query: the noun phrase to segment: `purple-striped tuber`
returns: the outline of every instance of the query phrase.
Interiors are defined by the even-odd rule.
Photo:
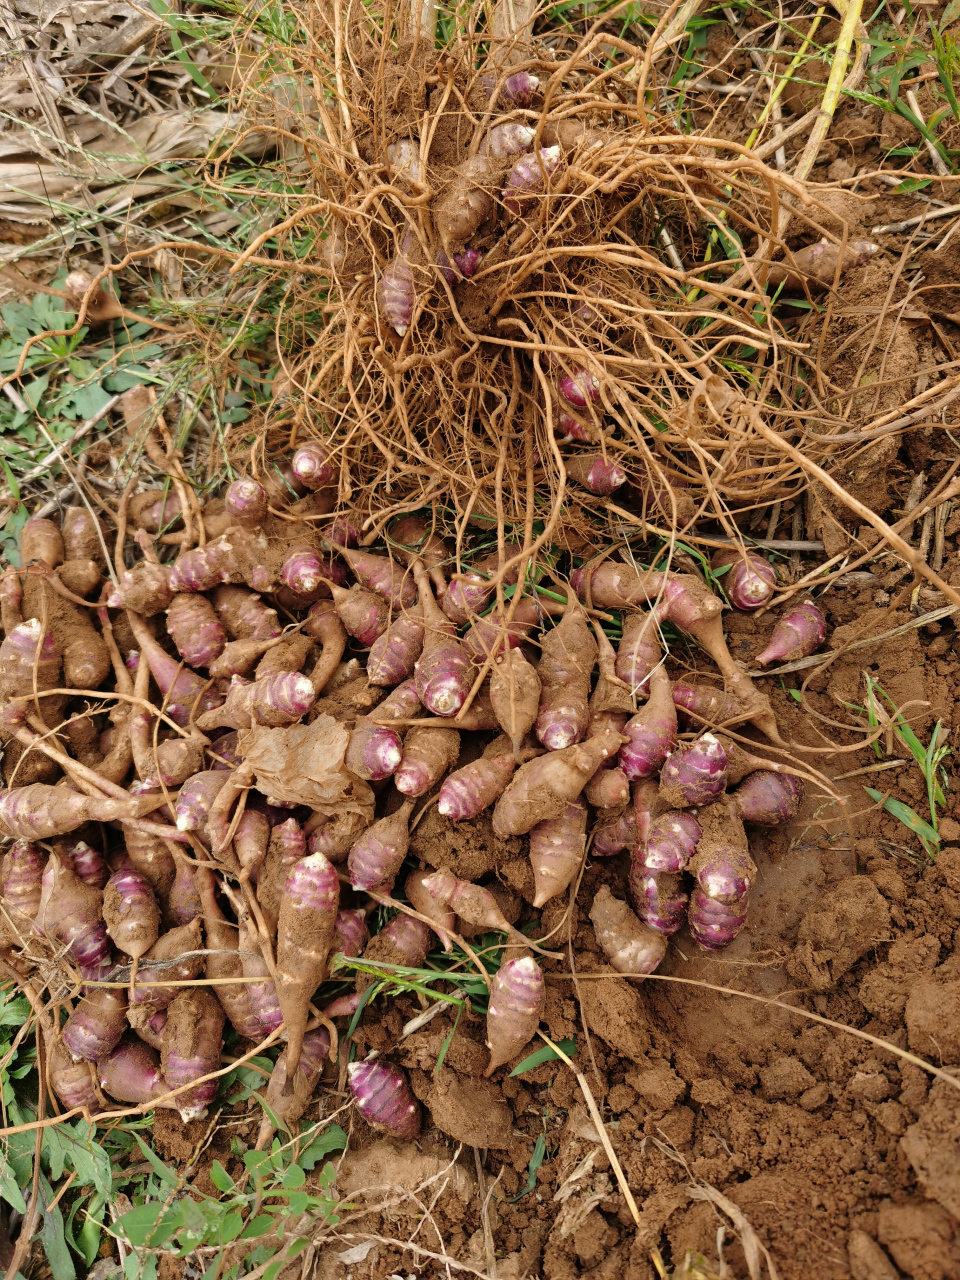
[[[804,601],[789,610],[777,623],[766,648],[755,658],[758,665],[767,665],[776,661],[786,662],[804,658],[810,655],[824,642],[826,634],[826,620],[821,610],[810,601]]]
[[[351,1063],[347,1068],[348,1084],[359,1111],[370,1126],[400,1139],[411,1140],[420,1135],[420,1111],[406,1078],[397,1067],[375,1060]]]
[[[486,1020],[486,1044],[490,1051],[490,1060],[484,1074],[488,1078],[495,1069],[517,1055],[535,1035],[543,1012],[546,997],[545,984],[542,972],[531,957],[523,957],[505,962],[495,975],[491,987]]]

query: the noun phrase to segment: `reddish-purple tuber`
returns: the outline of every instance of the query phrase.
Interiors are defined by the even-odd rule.
[[[487,1078],[499,1067],[518,1054],[536,1033],[545,1004],[545,984],[542,972],[532,958],[528,956],[505,962],[494,977],[490,993],[486,1022],[486,1042],[490,1052],[490,1060],[484,1074]]]
[[[670,810],[653,819],[645,847],[642,852],[644,866],[651,872],[677,873],[683,871],[694,854],[703,831],[693,815],[682,810]]]
[[[804,786],[802,780],[794,775],[766,770],[758,770],[746,778],[731,795],[742,821],[764,826],[775,826],[795,818],[799,812],[804,796]]]
[[[809,656],[823,643],[826,635],[826,620],[821,610],[810,601],[804,601],[787,612],[776,625],[766,648],[755,659],[760,666],[777,661],[792,661]]]
[[[316,491],[331,483],[337,474],[327,448],[318,441],[309,441],[300,447],[294,454],[291,464],[294,475],[307,490]]]
[[[384,1131],[395,1137],[410,1140],[417,1138],[420,1131],[420,1111],[406,1078],[397,1067],[377,1060],[351,1063],[347,1068],[348,1084],[361,1114],[371,1127]]]
[[[722,793],[726,784],[726,754],[721,744],[713,735],[708,733],[691,743],[683,744],[668,756],[661,770],[660,790],[664,801],[677,807],[699,807],[709,803]]]

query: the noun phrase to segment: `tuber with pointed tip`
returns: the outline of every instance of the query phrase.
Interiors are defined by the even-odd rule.
[[[441,786],[437,807],[440,814],[455,821],[460,821],[474,817],[497,800],[505,788],[517,765],[506,738],[502,735],[486,746],[482,757],[465,765],[448,775]]]
[[[684,870],[696,851],[697,844],[703,833],[700,825],[691,813],[680,810],[669,810],[654,818],[644,847],[640,851],[645,869],[654,872],[678,873]]]
[[[550,752],[521,766],[497,803],[493,816],[494,831],[501,837],[526,834],[539,822],[560,816],[568,804],[575,800],[602,762],[617,751],[623,739],[615,730],[609,730],[561,751]]]
[[[677,716],[672,694],[672,684],[663,666],[657,666],[649,677],[650,693],[648,701],[624,726],[623,736],[628,740],[621,746],[618,763],[629,781],[654,776],[677,746]]]
[[[728,798],[712,805],[701,813],[704,831],[688,869],[695,878],[702,893],[709,898],[732,905],[736,904],[746,897],[756,877],[757,869],[750,855],[747,839],[742,820],[738,815],[736,802]]]
[[[220,791],[231,777],[230,771],[220,770],[208,770],[197,773],[185,782],[179,793],[175,804],[176,824],[179,831],[193,831],[205,829],[213,803]]]
[[[699,727],[705,723],[715,725],[732,725],[749,717],[749,712],[738,699],[722,690],[705,684],[680,680],[673,685],[674,702],[685,721]]]
[[[726,565],[731,566],[721,579],[722,587],[731,605],[740,611],[751,612],[762,607],[772,598],[776,587],[777,577],[774,566],[754,551],[742,551],[738,549],[721,550],[712,557],[712,568],[718,569]]]
[[[536,722],[536,736],[551,752],[572,746],[583,737],[588,723],[591,676],[598,654],[597,642],[572,589],[568,593],[567,607],[557,626],[542,635],[541,644],[542,654],[537,673],[542,686]]]
[[[494,209],[494,201],[485,187],[494,182],[497,169],[495,163],[488,157],[476,155],[466,159],[452,171],[446,187],[432,203],[431,212],[437,232],[449,256],[456,251],[454,247],[468,241]]]
[[[406,856],[409,841],[408,824],[414,800],[407,800],[395,812],[377,821],[365,831],[352,847],[348,855],[347,866],[352,886],[356,889],[387,893]]]
[[[510,960],[503,964],[494,976],[490,992],[486,1021],[486,1044],[490,1051],[490,1061],[483,1074],[489,1078],[495,1069],[517,1055],[535,1035],[544,1009],[546,997],[545,983],[541,970],[531,956]]]
[[[758,665],[766,665],[777,661],[786,662],[804,658],[810,655],[824,642],[826,634],[826,620],[821,610],[810,601],[804,601],[790,609],[777,623],[766,648],[755,658]]]
[[[346,562],[360,586],[382,597],[394,611],[409,610],[417,598],[417,588],[412,578],[393,560],[361,550],[331,544],[328,539],[320,539],[327,549],[339,553]]]
[[[436,603],[427,574],[420,561],[414,561],[413,571],[419,591],[425,633],[422,651],[414,669],[414,678],[417,694],[424,707],[435,716],[452,717],[461,709],[473,684],[475,673],[471,657],[455,636],[452,624]]]
[[[170,1089],[177,1089],[219,1069],[223,1042],[224,1011],[212,991],[202,988],[193,988],[180,992],[169,1007],[162,1037],[161,1062],[163,1075]],[[216,1094],[218,1081],[213,1078],[179,1094],[173,1101],[184,1123],[204,1117]]]
[[[490,699],[499,724],[511,741],[513,751],[516,758],[523,740],[533,727],[538,715],[542,686],[537,670],[528,662],[521,650],[507,648],[493,666],[490,679]]]
[[[420,1109],[405,1076],[398,1068],[379,1060],[350,1063],[347,1067],[348,1085],[362,1116],[372,1128],[388,1133],[392,1137],[408,1140],[418,1138],[420,1130]]]
[[[381,596],[356,584],[348,589],[329,584],[337,614],[346,632],[366,648],[371,646],[386,632],[390,619],[390,606]]]
[[[197,719],[197,726],[204,731],[220,727],[244,729],[257,725],[281,727],[294,723],[310,711],[317,696],[311,679],[297,672],[282,672],[270,672],[252,683],[234,676],[223,704],[206,712]]]
[[[735,802],[739,816],[743,821],[763,826],[773,826],[790,821],[798,815],[804,799],[804,785],[802,780],[794,775],[768,770],[758,770],[746,778],[731,794],[731,799]]]
[[[568,478],[597,496],[608,496],[614,493],[627,482],[627,472],[617,463],[598,454],[579,454],[565,459],[565,468]],[[575,403],[565,391],[565,398]]]
[[[262,864],[265,858],[271,834],[270,824],[265,814],[247,807],[239,819],[234,833],[233,842],[234,850],[241,867],[249,873],[256,871]]]
[[[87,822],[108,822],[137,817],[156,806],[146,796],[146,806],[139,804],[135,796],[126,801],[109,797],[93,797],[78,794],[67,787],[34,783],[27,786],[0,792],[0,833],[16,839],[38,840],[69,833]]]
[[[84,1060],[96,1062],[108,1055],[120,1041],[127,1028],[127,996],[125,991],[111,988],[89,988],[70,1015],[62,1030],[63,1041],[75,1061]]]
[[[668,756],[661,769],[660,792],[665,803],[675,807],[698,807],[708,804],[723,792],[727,781],[726,754],[722,745],[713,734],[707,733],[691,743],[682,744]]]
[[[204,596],[193,593],[179,593],[174,595],[167,610],[166,628],[184,662],[191,667],[209,667],[222,652],[226,643],[225,631],[211,604]]]
[[[640,975],[654,972],[666,954],[667,946],[666,936],[639,920],[626,903],[614,897],[608,886],[604,883],[594,897],[590,913],[597,941],[613,968],[619,972],[630,975]]]
[[[438,904],[448,907],[468,923],[482,928],[507,932],[512,935],[516,932],[505,918],[492,894],[487,890],[457,878],[448,869],[441,869],[424,878],[423,885]]]
[[[405,739],[401,761],[394,775],[394,784],[399,792],[411,797],[416,797],[430,790],[456,762],[460,752],[460,735],[457,729],[415,727],[410,730]]]
[[[432,873],[422,869],[409,873],[404,886],[404,891],[412,907],[421,915],[431,920],[435,932],[440,941],[444,951],[449,952],[452,948],[451,934],[456,926],[455,912],[437,902],[424,883]]]
[[[141,872],[131,869],[114,873],[107,882],[103,899],[103,915],[107,932],[116,947],[133,958],[139,959],[155,944],[159,936],[160,912],[151,884]]]
[[[228,923],[217,900],[214,877],[209,868],[197,868],[196,880],[203,910],[203,926],[209,953],[205,959],[206,975],[209,979],[243,977],[243,967],[238,953],[239,939],[237,927]],[[211,989],[238,1035],[245,1039],[260,1040],[262,1032],[261,1023],[254,1010],[249,991],[243,984],[233,982],[213,985]]]
[[[482,612],[494,594],[495,585],[491,579],[498,573],[501,563],[500,554],[496,552],[480,557],[455,580],[448,585],[442,604],[443,613],[455,624],[462,625]],[[503,583],[507,586],[517,583],[518,565],[504,574]],[[505,558],[510,559],[519,548],[515,545],[507,544],[504,549]]]
[[[313,853],[294,864],[285,881],[278,920],[276,957],[277,973],[277,993],[287,1032],[287,1070],[295,1070],[299,1060],[300,1048],[307,1025],[310,999],[325,976],[339,902],[339,883],[336,870],[322,853]]]
[[[117,586],[107,594],[106,603],[110,608],[121,608],[130,610],[146,618],[162,612],[169,606],[174,594],[171,566],[156,564],[147,560],[141,560],[120,576]]]
[[[194,672],[178,663],[164,651],[151,634],[143,619],[131,610],[127,610],[126,617],[141,650],[141,657],[145,658],[161,693],[165,699],[165,713],[178,725],[187,726],[194,711],[205,712],[218,705],[221,700],[220,695],[207,688],[207,682]]]
[[[177,847],[173,855],[177,870],[175,878],[166,898],[164,909],[164,922],[171,927],[176,927],[188,924],[201,914],[201,903],[196,882],[195,869]]]
[[[529,855],[534,877],[534,907],[539,908],[565,890],[573,880],[582,864],[586,842],[587,808],[579,799],[571,802],[558,817],[540,822],[529,833]]]

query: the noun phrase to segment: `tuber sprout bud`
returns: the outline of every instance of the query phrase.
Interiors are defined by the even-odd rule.
[[[804,787],[802,780],[790,774],[759,769],[746,778],[732,794],[741,820],[763,826],[774,826],[789,821],[797,816],[803,801]]]
[[[757,664],[766,665],[775,661],[792,661],[809,656],[823,643],[826,633],[826,622],[822,611],[810,601],[804,601],[787,612],[776,625],[766,649],[756,657]]]
[[[699,807],[710,803],[723,791],[726,784],[726,754],[721,744],[713,735],[708,733],[691,743],[682,745],[668,756],[661,770],[660,790],[664,801],[677,807]]]
[[[247,477],[232,482],[227,489],[225,497],[225,507],[228,514],[239,524],[247,526],[258,526],[267,515],[268,501],[266,490],[257,480]]]
[[[504,205],[507,211],[514,215],[519,215],[529,198],[540,194],[560,164],[561,156],[560,146],[551,146],[521,157],[511,170],[507,178],[502,194]]]
[[[413,1140],[420,1135],[420,1111],[406,1078],[397,1067],[374,1060],[354,1063],[347,1066],[348,1084],[361,1114],[371,1127],[384,1131],[397,1138]]]
[[[565,465],[568,477],[597,496],[609,496],[626,483],[627,474],[618,464],[603,458],[600,454],[577,455],[566,460]]]
[[[769,562],[753,551],[742,552],[730,550],[722,552],[713,558],[714,569],[727,564],[731,566],[721,580],[723,588],[731,605],[741,611],[753,611],[765,605],[773,596],[777,580],[776,570]]]
[[[299,447],[293,457],[291,465],[295,476],[308,490],[315,491],[329,484],[334,480],[336,473],[328,448],[318,441],[310,441]]]
[[[558,389],[562,397],[577,409],[584,409],[591,403],[598,401],[600,397],[600,383],[596,376],[583,368],[577,370],[572,374],[565,375],[558,384]]]

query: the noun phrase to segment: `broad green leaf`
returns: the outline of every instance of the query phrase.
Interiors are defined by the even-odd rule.
[[[292,1191],[297,1190],[303,1186],[305,1182],[305,1175],[303,1169],[297,1164],[293,1164],[286,1172],[281,1180],[281,1184],[284,1189]]]
[[[290,1136],[290,1130],[286,1122],[268,1105],[263,1097],[258,1094],[253,1095],[260,1104],[274,1129],[281,1131]]]
[[[31,381],[24,387],[23,398],[32,409],[36,412],[49,385],[50,378],[45,375]]]
[[[88,1266],[93,1263],[97,1255],[102,1236],[101,1223],[104,1210],[104,1205],[99,1208],[100,1222],[92,1212],[88,1212],[84,1215],[83,1222],[76,1236],[77,1247],[83,1256]]]
[[[53,1276],[53,1280],[76,1280],[76,1272],[65,1237],[63,1217],[59,1205],[54,1205],[55,1195],[51,1186],[44,1176],[40,1174],[38,1187],[43,1208],[43,1227],[41,1233],[41,1242]]]
[[[347,1138],[343,1129],[338,1125],[333,1125],[320,1133],[316,1134],[297,1159],[297,1163],[303,1170],[313,1170],[321,1158],[333,1151],[342,1150],[346,1145]]]
[[[210,1170],[210,1178],[219,1191],[226,1193],[232,1191],[235,1185],[233,1180],[218,1160],[214,1160]]]
[[[158,1223],[160,1205],[155,1201],[137,1207],[120,1217],[114,1225],[116,1230],[123,1235],[135,1246],[143,1245],[148,1242],[152,1247],[158,1247],[171,1237],[181,1224],[181,1215],[177,1208],[167,1211]]]
[[[509,1074],[510,1078],[520,1075],[550,1061],[559,1060],[558,1056],[552,1047],[545,1046],[524,1059]],[[558,1042],[558,1047],[568,1056],[574,1056],[577,1052],[576,1040],[568,1038]]]
[[[272,1215],[260,1214],[249,1222],[239,1238],[244,1239],[254,1239],[262,1236],[272,1229],[276,1227],[276,1220]]]
[[[26,1205],[21,1191],[10,1165],[5,1158],[0,1157],[0,1195],[4,1200],[21,1214],[26,1214]]]
[[[941,32],[943,31],[960,17],[960,0],[950,0],[945,9],[941,17],[939,25]]]
[[[225,1217],[220,1232],[220,1242],[224,1244],[229,1243],[238,1237],[244,1226],[242,1215],[238,1212],[232,1212]]]

